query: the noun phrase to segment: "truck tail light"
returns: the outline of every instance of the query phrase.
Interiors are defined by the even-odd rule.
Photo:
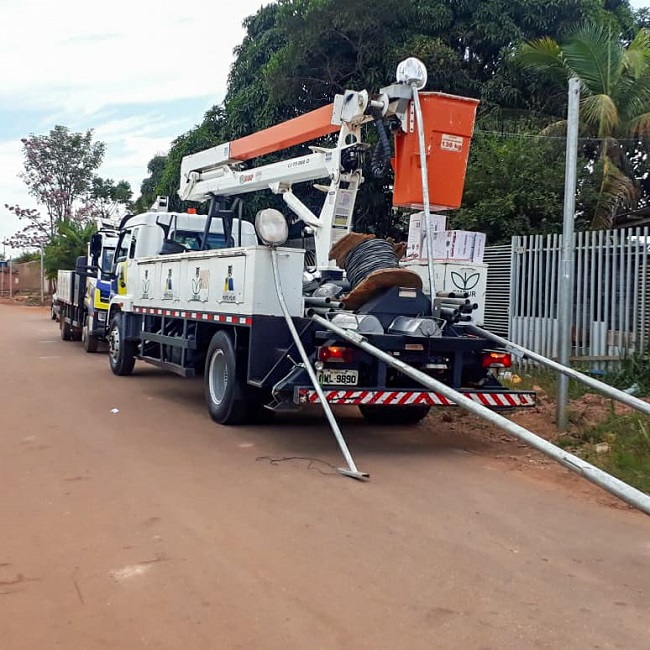
[[[484,351],[482,358],[482,368],[510,368],[512,364],[512,358],[509,353],[494,351]]]
[[[329,362],[351,363],[354,358],[354,350],[350,348],[339,346],[323,346],[318,349],[318,360],[324,363]]]

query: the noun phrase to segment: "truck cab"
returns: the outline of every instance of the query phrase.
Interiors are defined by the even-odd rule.
[[[85,317],[82,329],[82,342],[86,351],[93,352],[97,350],[99,341],[105,340],[109,305],[111,292],[111,282],[110,275],[113,264],[118,237],[117,229],[102,228],[94,234],[88,246],[88,258],[92,270],[86,278],[86,289],[84,298],[85,312]]]

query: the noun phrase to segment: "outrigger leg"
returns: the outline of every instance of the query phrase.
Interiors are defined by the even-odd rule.
[[[308,374],[339,446],[347,464],[347,468],[336,468],[340,474],[359,480],[365,480],[369,478],[369,474],[358,470],[347,445],[322,388],[319,382],[290,315],[286,304],[279,278],[277,259],[278,251],[273,247],[271,251],[272,263],[275,285],[279,301],[285,320],[301,357],[304,367]]]

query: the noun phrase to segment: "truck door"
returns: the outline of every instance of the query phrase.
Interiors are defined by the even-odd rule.
[[[126,295],[127,291],[127,264],[128,258],[131,248],[132,231],[128,230],[121,233],[118,243],[117,250],[115,256],[115,267],[114,275],[116,284],[115,291],[118,295]]]

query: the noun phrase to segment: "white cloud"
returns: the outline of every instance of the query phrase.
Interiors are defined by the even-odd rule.
[[[188,3],[177,0],[118,0],[100,5],[77,0],[23,0],[19,2],[0,2],[0,25],[4,26],[0,47],[0,112],[20,116],[20,136],[10,124],[0,122],[0,242],[21,226],[4,208],[4,203],[17,203],[24,207],[36,207],[17,175],[23,167],[20,137],[33,133],[46,133],[57,123],[78,131],[93,127],[96,139],[107,143],[106,157],[99,173],[102,177],[129,181],[136,197],[149,160],[156,154],[166,153],[172,140],[202,120],[204,110],[223,99],[234,49],[243,39],[242,20],[273,0],[197,0]],[[181,117],[172,109],[174,100],[192,100],[203,109]]]
[[[98,6],[76,0],[63,0],[53,3],[48,0],[25,0],[19,3],[3,3],[0,7],[0,22],[3,26],[3,37],[0,41],[0,60],[16,64],[0,66],[0,104],[10,102],[13,107],[42,107],[44,103],[53,108],[93,113],[105,105],[162,101],[170,99],[223,94],[234,48],[243,39],[242,20],[268,1],[248,0],[227,3],[214,0],[193,2],[138,0],[118,0]]]

